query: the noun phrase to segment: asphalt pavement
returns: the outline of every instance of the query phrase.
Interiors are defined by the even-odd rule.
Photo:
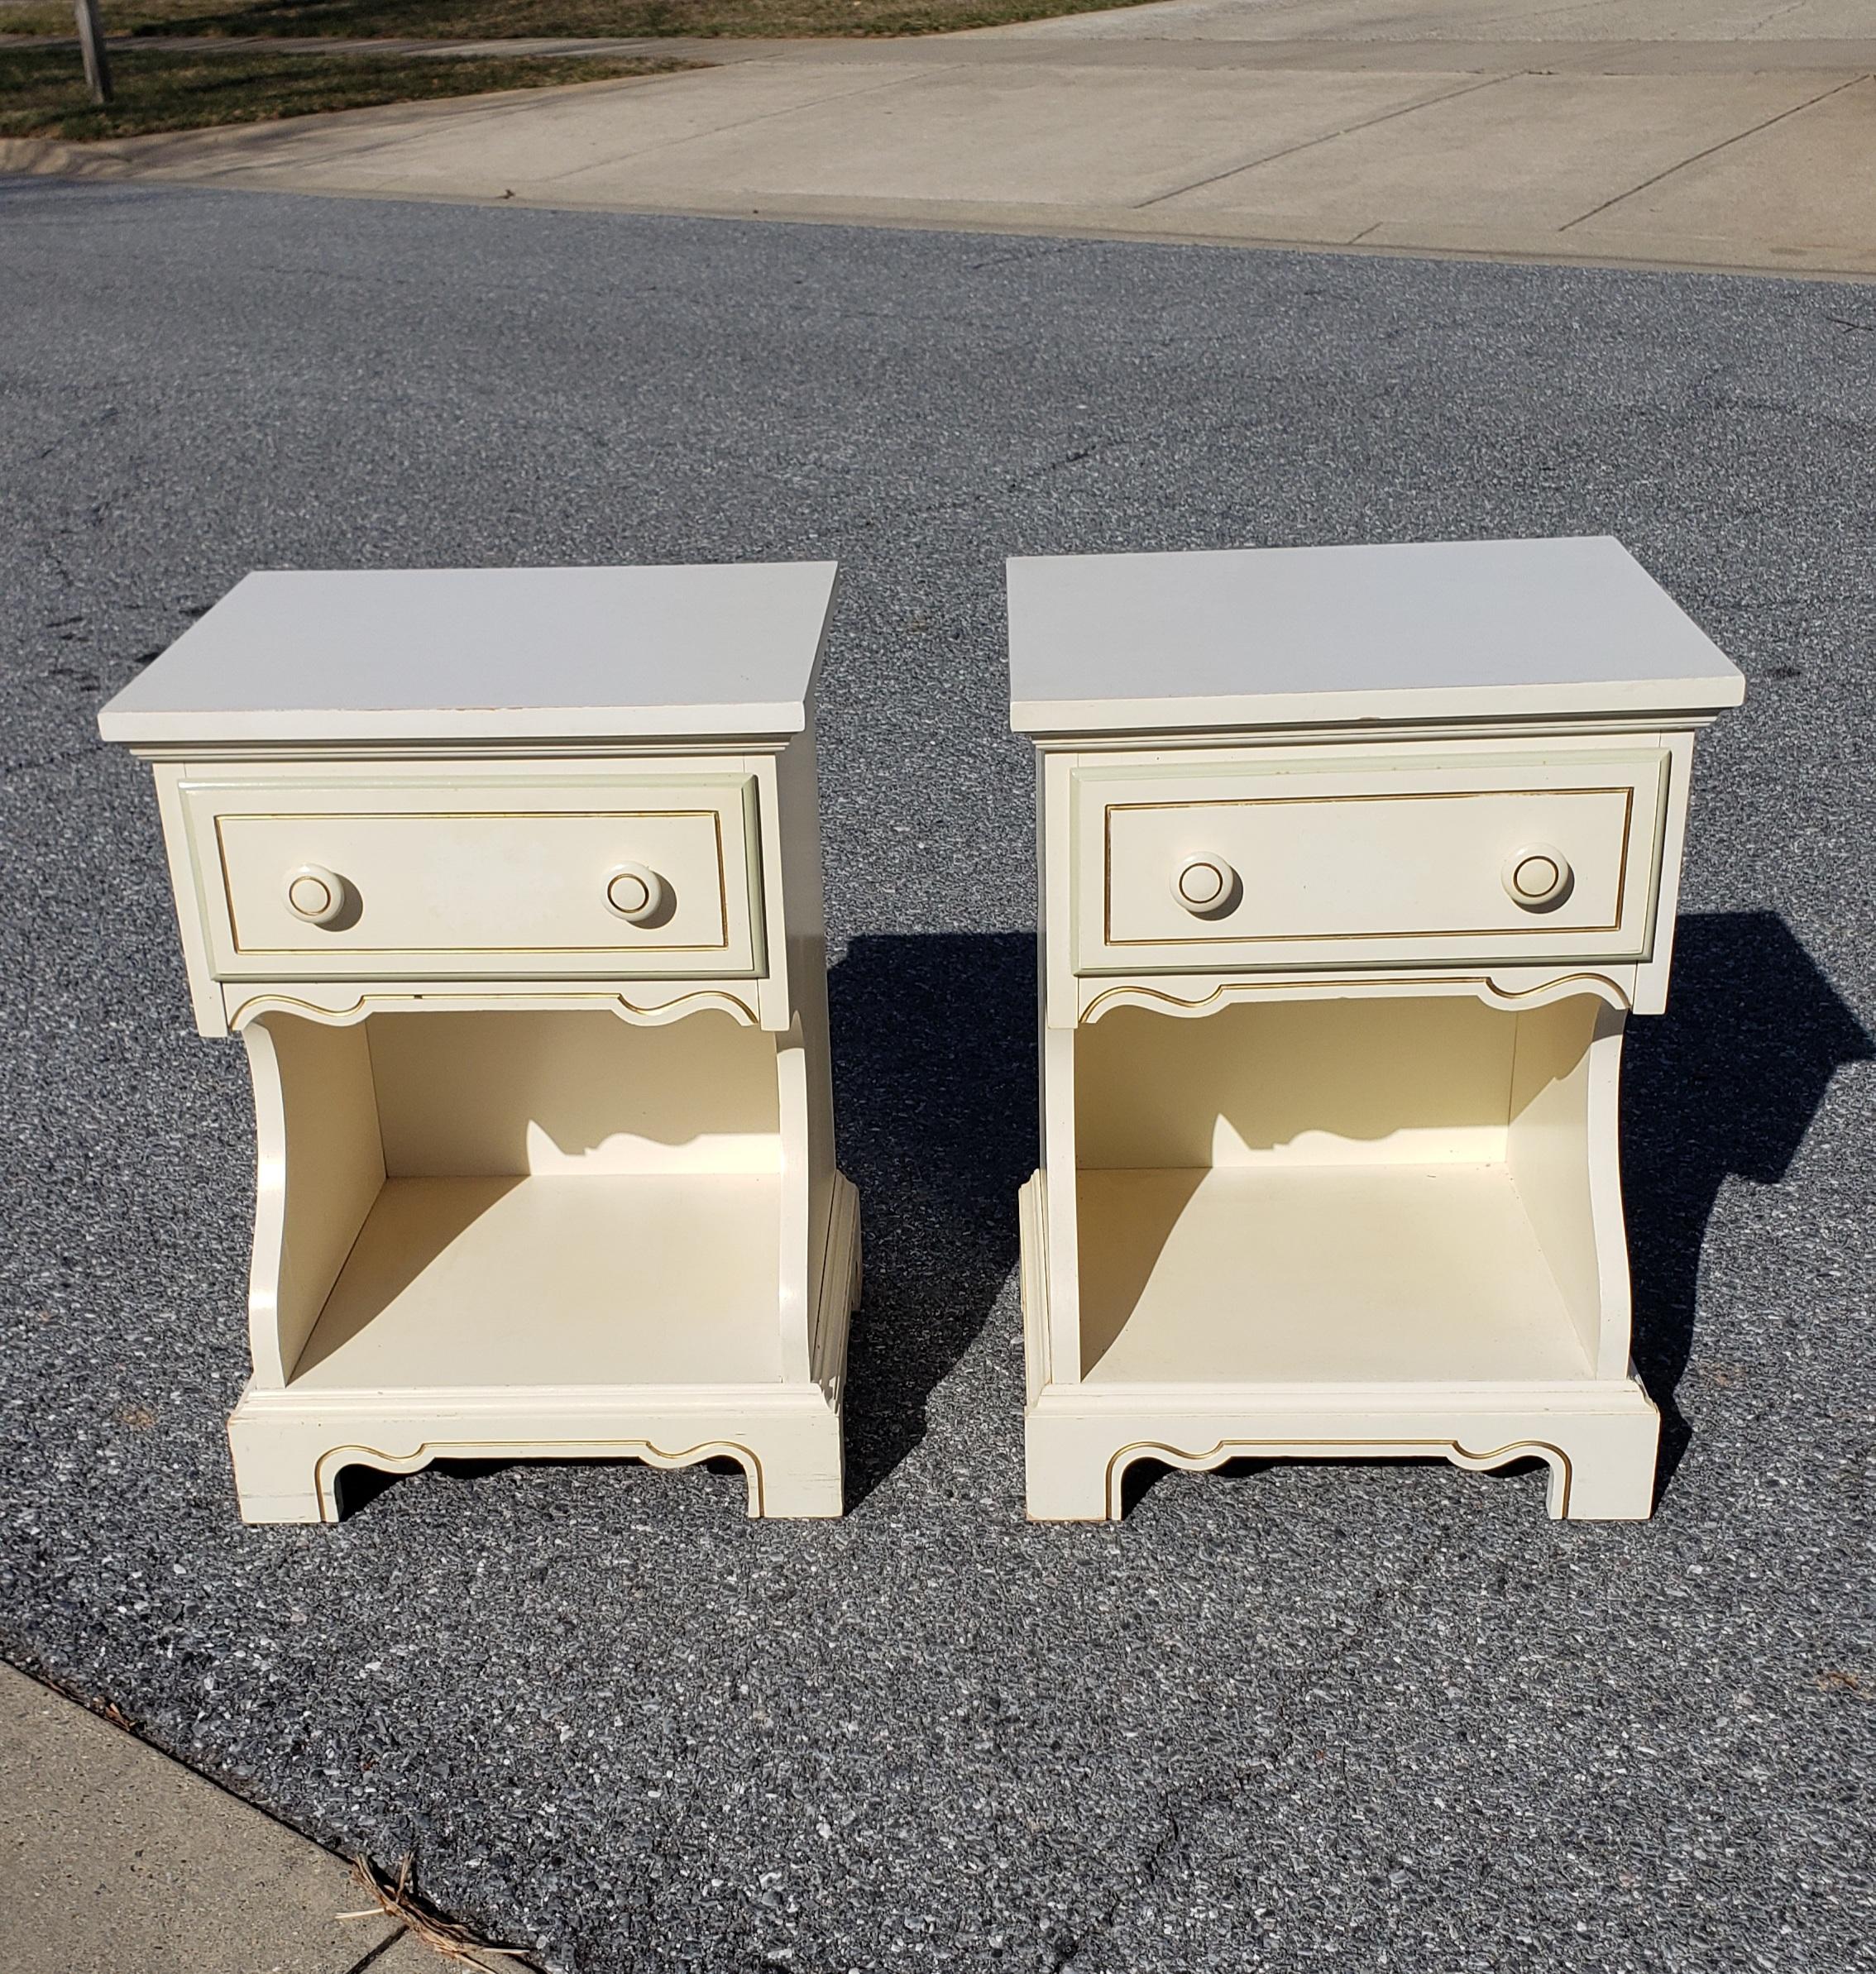
[[[580,1974],[972,1969],[1151,1974],[1397,1967],[1421,1974],[1839,1974],[1874,1967],[1876,1352],[1872,1352],[1870,734],[1876,729],[1876,290],[1831,284],[0,181],[0,963],[7,1073],[0,1082],[0,1649],[336,1849],[415,1856],[418,1886],[440,1906]],[[1748,672],[1749,702],[1702,741],[1672,1013],[1634,1026],[1624,1111],[1643,1369],[1669,1416],[1669,1460],[1652,1524],[1553,1525],[1541,1475],[1352,1462],[1160,1478],[1119,1527],[1029,1527],[1022,1518],[1015,1190],[1034,1159],[1032,782],[1027,748],[1004,732],[1001,560],[1004,554],[1607,531],[1620,534]],[[739,1475],[603,1464],[445,1467],[377,1486],[337,1527],[245,1529],[236,1517],[222,1425],[242,1381],[252,1124],[240,1049],[192,1033],[146,771],[95,740],[96,705],[250,567],[830,556],[845,568],[821,706],[841,1163],[862,1191],[869,1260],[849,1391],[850,1513],[839,1523],[748,1523]]]

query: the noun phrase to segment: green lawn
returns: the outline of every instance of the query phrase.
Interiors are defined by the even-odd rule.
[[[601,58],[401,57],[350,55],[167,52],[151,50],[113,50],[109,57],[116,95],[111,105],[97,108],[89,100],[76,44],[68,48],[0,49],[0,138],[101,139],[209,126],[245,123],[338,109],[664,72],[695,65]]]
[[[1115,0],[102,0],[107,34],[159,33],[243,36],[451,37],[506,38],[548,36],[835,36],[916,34],[993,25],[1107,7]],[[0,0],[0,32],[73,33],[70,0]]]

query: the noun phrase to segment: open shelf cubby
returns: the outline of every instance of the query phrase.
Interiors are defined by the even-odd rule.
[[[1621,1374],[1626,1367],[1625,1272],[1604,1264],[1621,1230],[1613,1182],[1599,1195],[1587,1140],[1602,1126],[1591,1045],[1618,1020],[1596,997],[1579,994],[1531,1011],[1507,1011],[1467,994],[1251,1001],[1192,1019],[1123,1007],[1076,1031],[1074,1047],[1080,1377],[1089,1385],[1557,1382]]]
[[[376,1012],[347,1027],[277,1011],[260,1016],[250,1045],[270,1054],[276,1074],[256,1077],[265,1142],[284,1143],[284,1173],[271,1188],[264,1156],[256,1279],[278,1264],[271,1326],[261,1297],[256,1310],[256,1374],[268,1383],[267,1328],[277,1341],[274,1371],[288,1393],[773,1384],[783,1378],[780,1302],[785,1195],[778,1036],[712,1011],[658,1026],[635,1026],[603,1010],[442,1011]],[[264,1109],[276,1092],[285,1129],[270,1134]],[[267,1240],[270,1202],[280,1240]]]

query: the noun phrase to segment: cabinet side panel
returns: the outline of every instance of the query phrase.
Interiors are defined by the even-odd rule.
[[[775,761],[775,803],[786,960],[782,972],[792,1016],[787,1037],[779,1040],[778,1062],[782,1098],[783,1215],[782,1282],[785,1377],[813,1379],[826,1353],[811,1331],[824,1303],[825,1235],[831,1222],[836,1157],[833,1106],[816,745],[812,705],[805,730],[786,746]],[[798,1323],[788,1305],[797,1283],[801,1302]],[[803,1345],[798,1362],[789,1338],[798,1330]]]
[[[1043,1242],[1046,1281],[1047,1367],[1046,1382],[1077,1382],[1081,1375],[1079,1269],[1080,1263],[1075,1126],[1076,1030],[1045,1026],[1042,1039],[1043,1118],[1042,1154],[1046,1212]]]
[[[258,1017],[244,1032],[255,1092],[257,1142],[256,1210],[249,1307],[255,1383],[263,1389],[285,1387],[385,1178],[368,1040],[363,1025],[339,1029],[278,1013]]]
[[[1621,1378],[1628,1370],[1630,1321],[1629,1276],[1620,1190],[1615,1113],[1623,1015],[1587,996],[1519,1015],[1507,1139],[1507,1162],[1519,1197],[1546,1255],[1589,1363],[1598,1378]]]
[[[811,1383],[815,1377],[816,1334],[823,1257],[819,1237],[826,1225],[825,1212],[831,1173],[816,1171],[810,1150],[812,1068],[798,1025],[787,1035],[776,1038],[774,1069],[779,1105],[782,1183],[779,1202],[779,1317],[782,1379],[790,1383]]]
[[[1079,998],[1074,962],[1074,867],[1077,852],[1072,813],[1073,773],[1079,757],[1037,751],[1037,841],[1039,960],[1045,1025],[1073,1029],[1079,1017]]]
[[[1679,732],[1662,736],[1668,753],[1663,815],[1653,906],[1654,922],[1650,958],[1639,969],[1633,999],[1636,1014],[1661,1014],[1666,1008],[1688,817],[1694,740],[1692,732]]]
[[[208,949],[199,886],[190,847],[188,824],[179,789],[187,770],[175,762],[156,762],[154,773],[173,896],[194,1013],[199,1031],[206,1035],[223,1035],[228,1032],[228,1023]]]
[[[809,1144],[814,1167],[822,1188],[829,1185],[835,1159],[831,1088],[821,839],[815,734],[811,708],[808,728],[782,750],[775,764],[784,935],[787,957],[786,984],[807,1053]]]

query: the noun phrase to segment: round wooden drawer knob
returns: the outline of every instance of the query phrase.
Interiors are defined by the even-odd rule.
[[[1515,903],[1527,910],[1539,911],[1562,902],[1573,883],[1573,872],[1568,860],[1561,851],[1548,844],[1528,845],[1513,853],[1504,866],[1504,881],[1507,891]]]
[[[328,926],[342,916],[346,907],[346,881],[325,867],[308,863],[290,874],[285,888],[288,907],[300,919],[315,925]]]
[[[608,879],[605,895],[610,910],[629,922],[643,925],[656,922],[663,916],[669,892],[663,878],[648,868],[634,863],[618,866]]]
[[[1218,856],[1190,859],[1180,868],[1173,877],[1173,892],[1181,905],[1194,915],[1204,917],[1215,916],[1229,910],[1235,902],[1240,887],[1237,875],[1231,865]]]

